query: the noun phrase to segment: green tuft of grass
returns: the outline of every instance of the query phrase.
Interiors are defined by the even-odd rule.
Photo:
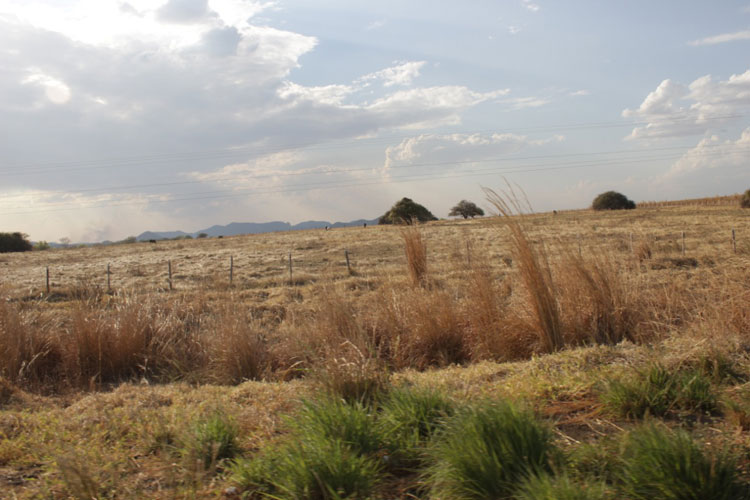
[[[347,445],[355,452],[361,454],[376,454],[385,450],[385,438],[381,430],[375,424],[375,417],[371,408],[359,402],[347,403],[346,401],[329,397],[324,397],[316,401],[304,401],[301,409],[290,422],[298,441],[309,441],[316,443],[321,439],[332,441],[339,441]]]
[[[605,500],[613,498],[607,489],[606,485],[599,481],[575,481],[567,475],[554,476],[547,474],[530,476],[513,498],[517,500]]]
[[[201,463],[206,470],[212,469],[220,460],[233,458],[239,451],[237,440],[239,432],[236,423],[222,412],[217,411],[212,414],[198,421],[194,427],[192,436],[187,445],[187,456]]]
[[[663,416],[673,410],[715,412],[718,406],[717,398],[709,379],[699,370],[685,370],[671,371],[659,364],[653,364],[647,370],[636,373],[634,377],[624,381],[620,380],[610,381],[603,396],[604,403],[623,417],[640,419],[648,415]]]
[[[378,420],[378,424],[394,453],[393,459],[401,466],[414,467],[421,465],[426,445],[444,424],[446,420],[454,414],[456,410],[455,404],[443,394],[437,390],[400,388],[392,390],[382,404]]]
[[[695,442],[687,432],[680,430],[672,431],[665,427],[649,424],[632,431],[625,439],[620,485],[622,493],[628,498],[635,500],[652,500],[656,498],[667,500],[732,500],[747,499],[750,491],[739,479],[736,460],[726,452],[712,452],[704,450]]]
[[[289,444],[255,459],[238,461],[232,468],[232,479],[250,495],[283,500],[330,500],[371,498],[382,477],[381,463],[374,457],[360,455],[347,444],[339,440],[330,440],[319,438]]]
[[[549,472],[558,453],[552,441],[551,431],[534,417],[531,413],[506,402],[486,402],[468,408],[454,416],[431,448],[430,455],[433,462],[426,475],[426,481],[435,498],[472,499],[506,498],[513,494],[529,476]]]

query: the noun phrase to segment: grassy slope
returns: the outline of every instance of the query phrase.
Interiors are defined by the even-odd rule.
[[[672,412],[666,422],[688,427],[701,442],[730,443],[746,457],[750,444],[742,428],[747,422],[749,364],[743,347],[749,338],[747,302],[731,303],[747,291],[750,259],[750,217],[734,208],[686,206],[603,214],[582,211],[531,216],[525,225],[533,242],[545,241],[552,261],[567,251],[587,253],[605,253],[629,261],[631,232],[636,249],[647,244],[653,256],[632,268],[629,283],[650,297],[658,292],[670,307],[651,317],[665,326],[640,345],[627,342],[614,346],[578,347],[514,362],[477,361],[464,366],[396,371],[391,384],[438,387],[459,400],[474,400],[482,396],[505,397],[525,402],[553,424],[561,446],[570,447],[621,433],[633,423],[601,403],[607,380],[632,378],[634,372],[657,361],[675,369],[712,360],[731,366],[735,379],[714,381],[715,391],[736,404],[712,415],[695,412]],[[190,446],[196,422],[218,410],[234,418],[240,429],[240,447],[246,456],[276,440],[286,429],[282,416],[294,411],[301,397],[317,394],[320,383],[315,376],[291,381],[245,382],[238,385],[123,383],[111,389],[91,392],[73,388],[44,396],[44,387],[20,387],[4,382],[0,390],[0,489],[22,498],[100,495],[122,498],[215,497],[231,484],[222,472],[199,466],[184,450]],[[112,262],[116,288],[138,287],[164,296],[167,258],[175,263],[178,294],[195,294],[210,305],[233,301],[254,314],[267,329],[280,325],[269,311],[283,311],[282,327],[322,307],[326,284],[334,281],[363,308],[382,287],[403,287],[408,281],[399,229],[379,227],[305,232],[204,240],[129,245],[92,249],[73,249],[0,256],[0,265],[6,271],[2,292],[23,310],[43,309],[42,313],[54,317],[76,307],[76,296],[100,302],[103,296],[92,291],[103,279],[91,276]],[[489,220],[432,223],[423,229],[433,289],[462,293],[468,246],[475,260],[484,256],[498,279],[515,271],[506,261],[513,256],[503,228]],[[39,304],[28,299],[42,293],[41,269],[47,264],[54,270],[55,300]],[[295,287],[287,285],[284,258],[290,250],[295,257]],[[235,287],[229,288],[225,281],[229,255],[235,256]],[[734,227],[739,237],[739,253],[732,254],[728,235]],[[356,273],[346,273],[342,250],[349,249]],[[679,318],[695,304],[701,304],[700,317]],[[681,231],[686,231],[686,256],[681,255]]]

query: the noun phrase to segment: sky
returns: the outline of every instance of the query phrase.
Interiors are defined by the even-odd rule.
[[[218,223],[372,219],[403,197],[410,197],[442,218],[463,198],[489,209],[481,188],[504,189],[506,181],[521,188],[536,211],[585,207],[601,192],[616,189],[637,202],[732,194],[750,189],[750,1],[478,0],[456,1],[229,0],[0,0],[0,231],[22,231],[34,240],[113,241],[148,230],[195,231]]]

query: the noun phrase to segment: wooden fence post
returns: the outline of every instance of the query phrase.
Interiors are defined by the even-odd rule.
[[[684,256],[686,252],[685,241],[685,231],[682,231],[681,235],[682,241],[682,253]]]
[[[170,291],[173,290],[172,271],[172,269],[171,260],[168,260],[168,277],[169,289]]]
[[[292,260],[292,254],[293,253],[289,252],[288,256],[289,276],[289,280],[291,285],[293,282]]]
[[[736,255],[737,252],[736,243],[736,237],[735,230],[733,227],[732,232],[732,241],[733,251]]]
[[[347,269],[348,272],[351,273],[350,262],[349,254],[348,249],[345,249],[345,254]]]
[[[107,272],[106,270],[107,278],[107,290],[110,291],[111,291],[111,277],[110,279],[111,274],[110,263],[108,263],[107,266]]]
[[[633,236],[632,231],[629,236],[630,248],[631,255],[634,251],[633,244]]]
[[[50,277],[49,268],[47,265],[46,270],[46,292],[48,296],[50,293]]]
[[[233,256],[230,256],[230,263],[229,280],[230,286],[233,282]]]

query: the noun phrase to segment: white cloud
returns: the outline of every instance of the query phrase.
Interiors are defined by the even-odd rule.
[[[725,43],[744,40],[750,40],[750,29],[731,33],[726,33],[708,37],[688,42],[689,45],[694,46],[700,46],[720,44]]]
[[[425,164],[428,168],[434,164],[445,164],[456,163],[453,168],[459,168],[463,165],[471,165],[471,163],[516,153],[533,146],[539,147],[544,145],[563,141],[564,137],[559,135],[540,139],[532,139],[527,136],[507,133],[481,134],[423,134],[405,139],[395,146],[389,146],[385,152],[384,172],[388,173],[399,166],[414,164]]]
[[[383,81],[383,86],[388,87],[396,85],[407,86],[412,84],[413,80],[419,76],[421,68],[427,63],[424,61],[415,61],[411,62],[400,62],[394,66],[366,75],[360,79],[361,81],[378,80]]]
[[[585,89],[581,89],[579,90],[570,92],[569,95],[572,96],[586,96],[590,95],[590,91]]]
[[[45,74],[34,68],[29,71],[30,74],[21,81],[22,84],[34,85],[39,87],[44,90],[46,98],[51,102],[59,105],[67,103],[71,97],[71,90],[64,82],[60,80]]]
[[[518,26],[510,25],[512,26],[508,26],[508,30],[509,34],[514,35],[522,31],[523,28]]]
[[[516,109],[535,108],[543,106],[549,103],[551,101],[547,98],[531,97],[521,97],[502,101],[511,105],[511,109]]]
[[[732,75],[727,81],[714,81],[710,75],[698,78],[687,87],[668,79],[663,81],[657,88],[648,95],[637,109],[625,109],[622,114],[624,118],[631,118],[647,123],[635,127],[627,138],[635,139],[669,137],[702,133],[738,118],[743,111],[750,106],[750,69],[741,75]]]
[[[278,91],[278,96],[284,99],[288,99],[300,101],[309,101],[318,104],[341,107],[344,106],[344,100],[356,91],[355,87],[348,85],[333,85],[307,87],[291,82],[285,82],[283,86]]]
[[[662,179],[666,181],[676,176],[706,169],[712,169],[724,167],[742,167],[747,165],[750,154],[750,127],[741,132],[740,138],[735,141],[728,140],[722,141],[715,135],[703,139],[694,147],[689,150],[678,160],[672,166]]]
[[[375,30],[385,26],[386,22],[383,20],[376,20],[367,25],[365,28],[368,31]]]
[[[533,12],[537,12],[541,9],[539,5],[534,3],[530,0],[523,0],[523,6],[527,9]]]

